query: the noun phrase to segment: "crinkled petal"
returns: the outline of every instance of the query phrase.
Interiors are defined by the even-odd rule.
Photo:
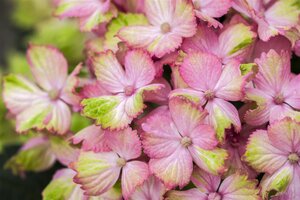
[[[187,55],[184,60],[180,68],[180,73],[182,77],[187,84],[194,89],[200,90],[201,91],[205,91],[214,87],[219,79],[221,75],[222,69],[222,64],[218,58],[212,54],[207,53],[203,53],[197,52],[199,53],[192,53]]]
[[[201,200],[207,200],[208,197],[207,194],[206,194],[202,192],[197,188],[193,188],[193,189],[183,191],[179,191],[173,190],[169,191],[167,194],[166,200],[196,200],[194,199]]]
[[[7,108],[8,108],[11,113],[16,115],[27,109],[29,107],[38,99],[47,97],[47,94],[41,91],[39,88],[29,81],[21,76],[12,74],[5,77],[4,78],[4,85],[3,98]]]
[[[155,159],[150,159],[149,163],[150,171],[157,177],[164,182],[165,186],[170,189],[176,187],[174,186],[178,186],[181,188],[188,184],[193,170],[193,163],[192,158],[188,150],[181,146],[180,146],[168,156],[163,158]]]
[[[146,163],[139,161],[133,161],[126,163],[126,164],[122,169],[122,176],[121,180],[123,197],[126,199],[128,199],[138,186],[142,185],[149,175],[149,171],[148,166]]]
[[[257,171],[260,172],[266,172],[270,174],[274,173],[279,168],[284,165],[284,164],[287,160],[287,155],[275,146],[273,145],[268,136],[268,135],[267,131],[262,130],[258,130],[251,135],[249,139],[243,159],[252,167]]]
[[[221,177],[219,176],[213,175],[204,171],[201,169],[197,167],[195,167],[192,175],[191,180],[196,187],[203,192],[207,194],[208,193],[212,193],[217,191],[221,181]]]
[[[105,131],[99,126],[92,125],[83,129],[73,136],[72,139],[73,144],[78,144],[82,142],[82,144],[81,149],[85,151],[103,152],[107,151],[111,150],[110,149],[107,144],[107,139],[106,135],[111,133],[107,133],[107,131]]]
[[[152,60],[150,56],[145,52],[141,50],[134,50],[127,53],[125,59],[125,67],[127,79],[131,81],[133,85],[137,88],[139,88],[148,84],[153,81],[155,74],[155,68]]]
[[[83,186],[81,188],[84,190],[86,195],[91,195],[96,196],[102,194],[106,192],[113,187],[113,186],[118,180],[121,169],[117,164],[117,159],[119,158],[116,153],[112,152],[104,152],[100,153],[88,152],[81,152],[77,161],[71,164],[71,168],[76,171],[76,175],[73,181]]]
[[[110,133],[107,134],[107,143],[109,147],[121,157],[127,160],[135,159],[141,155],[141,143],[136,130],[132,130],[131,128],[127,128],[123,130]]]
[[[189,136],[192,131],[203,122],[204,118],[209,114],[207,112],[198,107],[194,104],[182,98],[178,97],[175,97],[171,99],[170,98],[169,103],[170,113],[175,124],[178,130],[182,136]]]
[[[176,89],[172,90],[169,96],[170,100],[172,98],[179,97],[183,97],[188,100],[195,103],[196,104],[205,105],[205,104],[207,101],[205,97],[203,92],[187,88],[182,88],[184,89]]]
[[[44,90],[49,91],[53,91],[60,92],[64,85],[67,78],[68,65],[66,60],[62,53],[57,49],[53,47],[49,46],[45,46],[31,45],[27,52],[27,59],[30,65],[32,73],[34,77],[37,82]]]
[[[125,110],[125,104],[126,102],[122,96],[101,96],[101,97],[85,99],[80,103],[84,107],[82,112],[84,116],[91,118],[96,120],[96,124],[101,126],[101,127],[105,129],[108,128],[111,130],[116,130],[121,129],[127,127],[130,122],[131,122],[133,118],[127,115],[126,111]]]
[[[242,199],[249,200],[260,200],[259,191],[260,190],[256,188],[257,182],[258,181],[253,180],[249,180],[247,176],[238,174],[233,174],[225,179],[222,183],[219,189],[219,193],[223,196],[221,197],[225,199],[238,200]]]
[[[92,65],[95,71],[96,76],[99,83],[108,91],[112,93],[124,92],[124,89],[126,81],[124,69],[122,67],[119,63],[113,52],[109,50],[104,53],[101,53],[92,57],[91,59],[92,61]]]

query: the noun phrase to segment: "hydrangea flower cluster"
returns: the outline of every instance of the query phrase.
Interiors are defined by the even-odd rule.
[[[26,171],[40,171],[50,168],[56,160],[66,167],[57,172],[42,194],[45,200],[61,199],[78,200],[95,199],[116,200],[160,200],[164,199],[177,200],[256,200],[263,199],[296,200],[300,198],[300,76],[291,72],[291,56],[300,54],[300,4],[298,0],[87,0],[55,0],[55,16],[61,19],[74,18],[79,21],[79,30],[87,33],[89,38],[85,46],[86,59],[71,71],[63,54],[55,47],[48,45],[30,45],[27,51],[27,58],[34,80],[28,80],[25,76],[12,74],[5,77],[3,95],[6,106],[16,121],[16,132],[25,134],[31,131],[37,132],[6,165],[20,174]],[[77,133],[70,131],[72,116],[76,112],[91,120],[91,124]]]

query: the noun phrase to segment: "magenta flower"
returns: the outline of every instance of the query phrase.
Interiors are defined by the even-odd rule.
[[[117,10],[113,4],[111,4],[111,0],[83,0],[85,1],[79,0],[58,0],[57,4],[57,8],[54,14],[60,18],[68,18],[70,17],[79,18],[80,26],[81,31],[91,31],[97,28],[101,23],[108,22],[117,15]]]
[[[277,121],[270,125],[267,130],[259,130],[253,133],[250,137],[246,152],[244,158],[257,172],[266,172],[261,182],[262,194],[263,199],[267,199],[271,191],[273,195],[280,196],[278,199],[287,199],[291,200],[300,198],[299,184],[300,178],[300,124],[289,118],[285,118],[280,121]]]
[[[228,63],[230,60],[235,59],[242,61],[249,56],[252,44],[254,44],[256,37],[256,32],[251,31],[251,27],[241,23],[230,25],[219,32],[217,32],[213,29],[202,25],[198,26],[197,34],[192,37],[185,39],[182,45],[182,50],[188,53],[193,52],[202,52],[214,54],[216,56],[221,59],[222,63]]]
[[[222,182],[220,176],[216,176],[202,171],[198,168],[195,168],[191,179],[193,183],[197,188],[192,189],[184,191],[168,191],[166,200],[195,200],[193,199],[202,200],[247,200],[260,200],[259,194],[258,196],[259,191],[256,187],[257,182],[254,180],[248,180],[247,175],[234,174],[225,178]]]
[[[174,97],[169,102],[169,111],[165,111],[162,109],[152,114],[142,126],[144,131],[142,134],[142,140],[145,153],[150,157],[149,166],[151,172],[160,179],[162,180],[167,188],[172,188],[178,185],[182,188],[189,183],[193,168],[193,161],[202,169],[208,172],[215,174],[221,173],[225,171],[224,162],[228,155],[225,150],[217,148],[218,141],[215,137],[215,132],[210,126],[203,123],[204,118],[207,116],[207,112],[197,107],[193,104],[178,97]]]
[[[243,76],[240,70],[240,65],[237,61],[232,61],[223,67],[220,59],[213,55],[208,53],[202,53],[191,53],[186,56],[179,70],[182,77],[185,82],[190,88],[182,89],[177,89],[171,92],[171,96],[183,96],[203,106],[208,112],[207,120],[209,124],[214,126],[217,136],[220,141],[223,141],[224,137],[224,131],[233,125],[238,133],[241,129],[241,124],[237,109],[230,103],[227,101],[239,101],[243,99],[243,89],[250,74]]]
[[[125,71],[111,50],[100,54],[92,58],[93,65],[98,82],[109,94],[91,98],[85,99],[81,102],[83,109],[83,114],[86,116],[96,120],[96,124],[105,129],[107,128],[111,130],[121,129],[127,127],[129,123],[141,113],[145,107],[143,95],[145,91],[155,91],[165,86],[161,84],[149,84],[154,80],[155,70],[153,63],[149,55],[143,51],[139,50],[135,50],[128,52],[125,58]]]
[[[69,130],[71,118],[71,111],[68,105],[79,106],[80,98],[73,93],[77,84],[76,74],[80,72],[81,65],[78,65],[72,73],[68,77],[68,65],[63,55],[55,48],[48,46],[41,46],[31,45],[27,52],[27,59],[34,78],[37,85],[31,82],[19,75],[10,75],[4,78],[4,90],[3,97],[7,107],[16,117],[16,130],[19,132],[25,132],[32,128],[40,130],[46,129],[46,130],[60,134],[65,134]]]
[[[300,100],[299,96],[300,92],[299,87],[299,80],[300,76],[296,76],[291,73],[290,64],[290,53],[283,51],[279,54],[273,50],[270,50],[267,54],[263,53],[260,58],[255,60],[259,68],[258,73],[253,80],[253,87],[247,88],[246,91],[246,99],[257,103],[255,108],[245,113],[245,120],[248,124],[255,125],[260,125],[269,121],[272,122],[284,118],[285,116],[298,117],[300,113],[295,110],[300,108]]]
[[[193,11],[193,6],[186,0],[166,0],[162,1],[158,0],[145,0],[145,12],[150,24],[146,26],[131,26],[122,28],[119,32],[118,35],[119,38],[130,46],[136,48],[143,48],[148,50],[150,54],[160,58],[166,54],[172,52],[182,44],[182,38],[191,37],[196,33],[196,20]]]
[[[105,152],[100,152],[96,153],[91,151],[81,151],[78,160],[72,163],[72,167],[77,173],[74,179],[75,182],[81,185],[86,195],[98,196],[110,190],[115,184],[119,178],[119,177],[122,170],[121,179],[121,185],[123,197],[127,200],[138,186],[142,184],[149,177],[148,165],[143,162],[135,160],[141,155],[141,143],[136,131],[132,131],[129,127],[121,131],[108,134],[107,144],[111,151]]]
[[[213,26],[214,28],[218,28],[218,27],[222,28],[223,27],[222,23],[213,18],[219,18],[226,14],[231,7],[231,1],[233,0],[192,0],[195,10],[194,10],[197,17],[202,20],[205,21],[207,21],[209,26]]]
[[[251,18],[258,24],[258,28],[257,32],[261,40],[266,41],[270,39],[270,38],[279,34],[285,35],[288,30],[296,26],[299,22],[299,18],[300,11],[299,6],[297,0],[282,0],[278,1],[246,0],[233,0],[232,6],[238,11],[246,16]]]

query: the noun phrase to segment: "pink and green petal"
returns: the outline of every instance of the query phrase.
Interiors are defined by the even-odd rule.
[[[191,153],[193,160],[196,164],[199,167],[209,173],[216,175],[224,173],[226,170],[225,164],[225,160],[228,158],[228,154],[226,150],[218,148],[216,148],[212,150],[206,150],[199,147],[195,145],[191,145],[193,146],[188,147],[190,153]]]
[[[258,130],[251,135],[246,148],[246,151],[243,157],[244,161],[245,161],[258,172],[266,172],[270,174],[274,173],[277,170],[284,165],[285,162],[287,161],[286,154],[282,151],[273,145],[268,136],[268,135],[267,131],[262,130]]]
[[[47,93],[42,92],[38,87],[23,77],[19,75],[14,75],[12,74],[5,77],[4,78],[4,85],[3,98],[6,105],[6,106],[12,114],[19,114],[23,111],[25,110],[33,104],[34,104],[35,100],[39,99],[43,99],[47,97]]]
[[[84,116],[91,118],[95,120],[96,120],[96,125],[101,125],[101,127],[105,129],[116,130],[121,129],[127,127],[130,122],[131,122],[133,118],[128,116],[125,110],[125,106],[126,100],[125,102],[124,97],[118,96],[101,96],[101,97],[85,99],[80,103],[84,107],[82,112]]]
[[[49,92],[60,92],[66,82],[67,76],[68,65],[66,60],[62,53],[57,49],[51,46],[45,46],[31,45],[27,52],[27,59],[30,65],[32,73],[39,86],[45,90]]]
[[[171,99],[170,98],[169,103],[170,113],[178,131],[179,131],[182,136],[189,136],[190,133],[205,120],[203,119],[209,114],[204,110],[202,110],[202,108],[182,98],[178,97],[175,97]]]
[[[222,64],[220,60],[215,55],[207,53],[203,53],[199,52],[197,53],[193,53],[189,54],[185,57],[183,62],[180,68],[180,73],[182,77],[187,84],[194,89],[202,91],[205,91],[211,88],[214,88],[221,75],[222,69]]]
[[[139,186],[143,184],[147,179],[149,175],[149,171],[148,166],[146,163],[139,161],[133,161],[126,163],[126,164],[122,169],[122,176],[121,180],[123,197],[126,199],[128,199],[133,193],[137,188]]]
[[[154,78],[155,74],[155,68],[153,62],[151,58],[145,51],[139,50],[134,50],[127,53],[125,59],[125,67],[127,80],[130,80],[131,84],[137,88],[139,88],[148,84],[152,82]]]
[[[83,129],[73,136],[72,139],[73,144],[77,144],[82,143],[81,149],[85,151],[104,152],[109,151],[110,149],[107,144],[107,134],[111,134],[106,131],[105,131],[99,126],[92,125]]]
[[[207,200],[208,196],[197,188],[193,188],[193,189],[183,191],[179,191],[173,190],[169,191],[167,194],[166,200],[196,200],[194,199],[201,200]]]
[[[110,50],[109,50],[104,53],[101,53],[92,57],[91,59],[92,61],[92,65],[95,71],[96,76],[98,81],[101,85],[103,87],[108,91],[112,93],[116,93],[124,91],[124,89],[126,81],[124,69],[122,67],[112,51]]]
[[[171,91],[169,97],[169,99],[182,97],[196,104],[199,104],[203,106],[207,101],[205,97],[203,92],[187,88],[182,88],[184,89],[176,89]]]
[[[285,164],[272,174],[268,175],[269,174],[265,174],[260,184],[262,197],[264,199],[268,199],[269,196],[272,191],[272,195],[278,196],[279,195],[284,194],[289,186],[293,179],[293,177],[294,169],[292,165],[286,164]]]
[[[71,164],[71,168],[76,171],[76,175],[74,178],[74,182],[82,185],[82,189],[84,190],[86,195],[90,195],[95,196],[100,195],[108,191],[114,186],[118,179],[120,174],[121,168],[117,163],[118,158],[119,158],[117,154],[113,152],[103,152],[99,153],[89,152],[81,152],[77,161]]]
[[[171,189],[177,186],[181,187],[182,188],[189,183],[190,179],[193,169],[193,161],[188,150],[181,146],[180,145],[173,153],[168,156],[163,158],[155,159],[150,159],[149,164],[150,171],[157,177],[164,182],[166,188]]]
[[[108,133],[106,137],[107,141],[107,145],[115,152],[121,157],[125,159],[125,160],[129,160],[137,158],[141,155],[141,144],[138,134],[137,136],[137,131],[130,128],[126,128],[126,129],[119,131]]]
[[[259,191],[260,190],[256,188],[257,182],[258,181],[253,180],[249,180],[247,176],[238,174],[233,174],[225,179],[222,183],[219,189],[219,193],[223,196],[221,197],[225,199],[238,200],[242,199],[249,200],[260,200]]]
[[[192,183],[201,191],[207,194],[210,193],[217,191],[220,185],[221,179],[221,177],[219,176],[213,175],[204,171],[201,169],[197,167],[195,167],[191,178]]]

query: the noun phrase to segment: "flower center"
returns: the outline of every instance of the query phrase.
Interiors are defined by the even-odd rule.
[[[133,86],[127,86],[124,88],[124,92],[126,96],[130,96],[134,93],[135,89]]]
[[[275,96],[274,99],[274,103],[278,105],[282,104],[283,102],[284,104],[284,98],[282,94]]]
[[[191,145],[192,143],[192,142],[191,138],[190,138],[186,136],[181,139],[181,144],[183,147],[187,147]]]
[[[288,161],[289,159],[290,163],[294,164],[298,162],[300,158],[299,157],[296,153],[292,153],[288,156]]]
[[[216,193],[210,193],[208,196],[208,200],[221,200],[222,198],[220,194]]]
[[[167,33],[171,31],[171,27],[169,23],[165,22],[166,23],[161,24],[160,28],[162,33],[166,34]]]
[[[126,165],[126,160],[123,158],[118,158],[117,161],[117,165],[120,167],[122,167]]]
[[[52,91],[51,89],[48,93],[49,98],[52,100],[57,100],[59,97],[59,91],[54,89]]]
[[[209,90],[208,90],[204,92],[204,96],[208,101],[214,99],[215,96],[213,91]]]

